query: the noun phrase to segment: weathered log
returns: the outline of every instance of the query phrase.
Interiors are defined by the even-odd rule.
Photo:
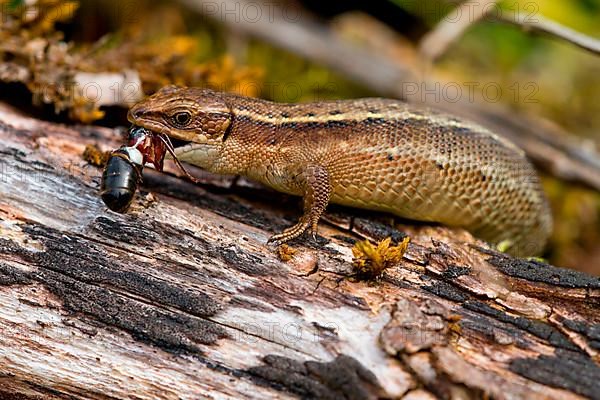
[[[264,243],[271,234],[291,224],[301,210],[295,211],[296,200],[243,182],[230,189],[228,179],[205,176],[205,184],[195,186],[171,175],[147,171],[144,189],[158,193],[158,202],[140,196],[125,216],[107,211],[98,197],[100,169],[88,165],[80,158],[86,144],[96,144],[107,150],[120,145],[120,134],[106,128],[66,126],[29,119],[4,106],[0,107],[0,398],[196,399],[201,398],[404,398],[408,399],[479,398],[486,394],[498,399],[600,399],[600,317],[597,312],[600,296],[600,279],[536,262],[516,259],[494,251],[465,232],[436,227],[404,225],[402,233],[364,213],[352,221],[353,232],[343,229],[354,209],[330,213],[317,242],[302,240],[294,243],[297,253],[285,263]],[[386,270],[378,280],[366,282],[353,279],[351,246],[358,234],[374,238],[411,236],[411,244],[401,263]]]

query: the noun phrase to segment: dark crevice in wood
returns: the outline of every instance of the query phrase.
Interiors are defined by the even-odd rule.
[[[344,355],[340,355],[332,362],[299,361],[275,355],[268,355],[263,358],[264,365],[252,367],[247,371],[257,377],[256,383],[269,386],[277,390],[290,392],[306,399],[345,400],[376,399],[381,391],[379,384],[375,375],[354,358]]]
[[[583,321],[572,320],[566,319],[559,317],[559,321],[567,328],[574,332],[584,335],[588,341],[589,346],[594,349],[600,351],[600,323],[587,323]]]
[[[486,260],[500,271],[510,276],[525,279],[532,282],[539,282],[561,287],[572,288],[600,289],[600,277],[593,277],[578,271],[570,270],[562,268],[558,268],[548,264],[533,260],[528,260],[509,257],[505,255],[497,254]]]
[[[0,262],[0,286],[8,286],[20,284],[27,284],[32,283],[32,281],[28,274],[6,263]],[[4,240],[0,238],[0,249],[7,244],[3,244]]]
[[[185,182],[178,178],[148,170],[144,172],[144,188],[153,192],[165,194],[178,199],[183,200],[193,205],[215,212],[217,214],[227,218],[256,228],[263,229],[273,232],[282,231],[286,226],[292,222],[286,222],[272,215],[263,212],[254,208],[241,204],[230,199],[231,191],[224,196],[211,193],[204,187]]]
[[[540,355],[534,358],[518,358],[511,361],[509,366],[510,370],[518,374],[527,378],[543,384],[569,390],[594,400],[600,399],[600,367],[588,357],[580,353],[557,349],[554,355]]]
[[[444,298],[450,300],[454,302],[463,303],[470,297],[464,293],[464,291],[449,283],[442,281],[435,281],[430,284],[421,286],[421,288],[439,297]]]
[[[567,336],[550,325],[544,322],[523,317],[516,317],[508,314],[496,308],[491,307],[487,304],[479,301],[468,301],[463,303],[463,307],[469,310],[492,317],[492,318],[501,322],[513,325],[518,328],[521,332],[525,331],[547,342],[555,347],[576,351],[581,351],[578,346],[573,343]]]

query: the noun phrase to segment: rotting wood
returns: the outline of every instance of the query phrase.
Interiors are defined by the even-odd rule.
[[[294,241],[297,253],[285,263],[264,243],[271,234],[291,224],[300,211],[297,200],[241,181],[231,189],[229,180],[202,174],[205,184],[195,186],[171,175],[147,171],[144,189],[158,193],[157,202],[146,202],[141,194],[128,215],[109,213],[97,196],[100,170],[85,164],[81,157],[87,143],[110,149],[120,146],[120,133],[97,127],[70,127],[29,119],[2,105],[0,116],[0,396],[27,398],[132,398],[148,399],[203,398],[293,398],[298,396],[328,398],[479,398],[485,393],[495,398],[552,399],[600,398],[600,318],[599,314],[600,278],[499,254],[465,232],[436,227],[405,225],[397,231],[367,213],[337,208],[327,216],[330,223],[322,223],[318,241]],[[357,235],[335,226],[351,226],[363,236],[374,238],[411,236],[411,244],[400,265],[388,269],[376,283],[352,280],[351,247]],[[350,222],[349,214],[360,215]]]

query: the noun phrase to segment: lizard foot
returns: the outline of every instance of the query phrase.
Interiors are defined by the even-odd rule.
[[[317,166],[310,166],[302,173],[302,180],[305,184],[304,203],[304,213],[297,224],[270,238],[267,243],[278,245],[282,244],[299,236],[310,228],[313,238],[316,242],[317,228],[319,219],[326,207],[328,203],[331,191],[331,187],[327,171],[323,167]]]
[[[300,222],[293,226],[284,230],[282,233],[274,235],[268,239],[267,243],[276,245],[277,246],[289,241],[299,236],[308,228],[309,224],[301,220]]]
[[[282,233],[274,235],[268,239],[267,244],[273,244],[277,246],[296,238],[303,234],[310,226],[311,235],[314,240],[316,240],[317,230],[316,224],[310,224],[308,221],[300,220],[297,224],[289,228],[285,229]]]

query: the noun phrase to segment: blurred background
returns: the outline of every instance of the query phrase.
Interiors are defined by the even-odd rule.
[[[203,86],[286,103],[372,96],[395,97],[469,117],[508,137],[522,147],[541,172],[554,214],[555,229],[545,257],[553,264],[600,275],[600,118],[600,0],[479,1],[416,0],[276,1],[132,0],[118,1],[0,0],[0,99],[22,108],[36,117],[70,123],[128,126],[125,116],[128,106],[168,84]]]

